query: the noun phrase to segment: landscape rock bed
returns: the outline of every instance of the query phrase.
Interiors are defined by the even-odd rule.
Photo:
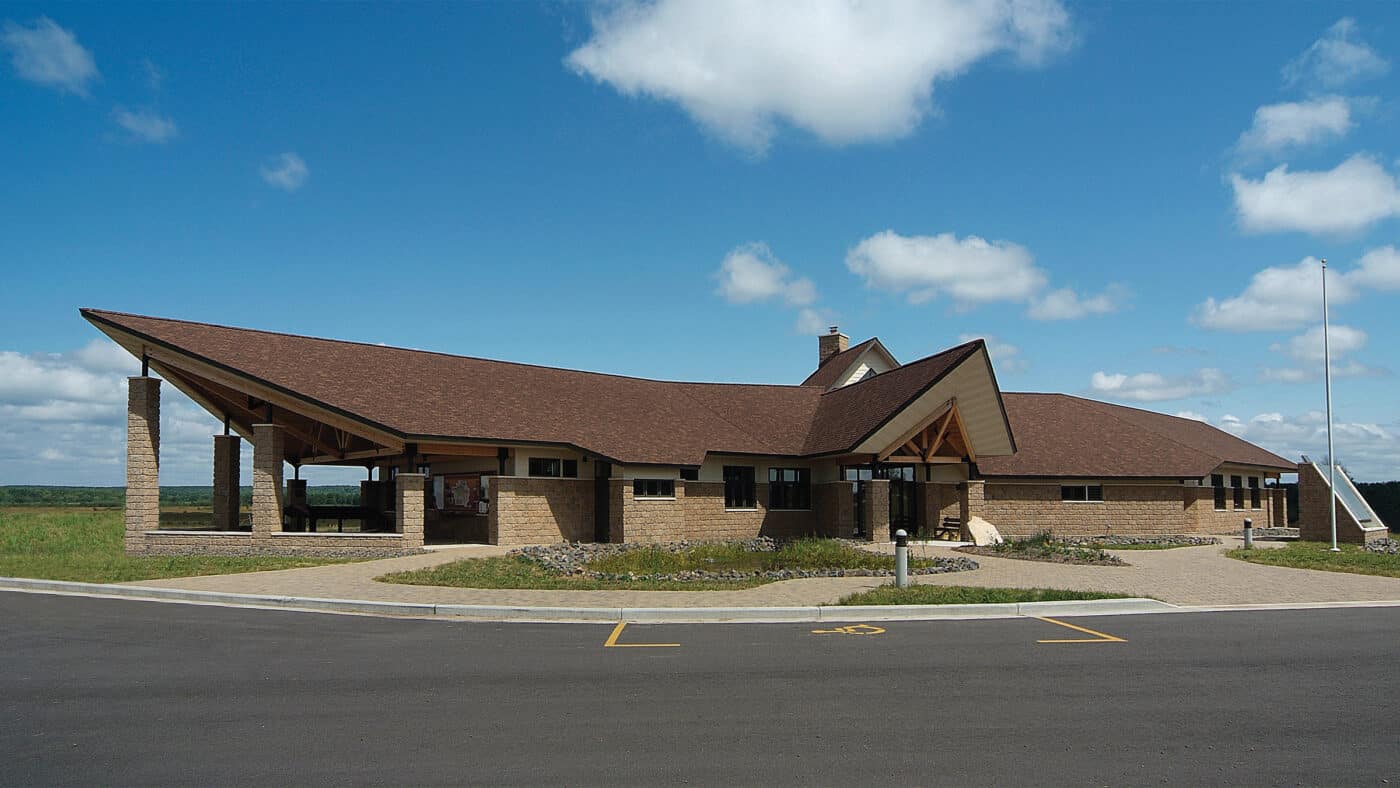
[[[592,561],[637,550],[650,549],[673,553],[683,553],[698,546],[712,542],[680,541],[655,544],[618,544],[572,543],[544,546],[527,546],[511,551],[511,555],[519,555],[539,564],[547,570],[559,574],[596,580],[621,581],[649,580],[660,581],[727,581],[757,579],[772,580],[842,577],[889,577],[896,573],[891,569],[837,568],[763,570],[757,571],[731,570],[712,571],[692,570],[670,573],[609,573],[592,570],[588,566]],[[928,575],[975,570],[979,565],[971,559],[957,556],[923,559],[934,562],[932,566],[909,568],[909,575]],[[781,543],[766,536],[735,543],[747,552],[770,553],[780,549]],[[860,543],[848,542],[854,547]]]
[[[1400,541],[1392,537],[1385,537],[1368,543],[1363,547],[1366,551],[1375,553],[1393,555],[1400,555]]]

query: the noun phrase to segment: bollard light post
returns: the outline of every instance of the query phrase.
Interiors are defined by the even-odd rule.
[[[896,548],[896,587],[905,589],[908,585],[908,534],[904,529],[900,529],[895,532]]]
[[[1252,518],[1244,518],[1244,548],[1249,549],[1253,548],[1253,535]]]

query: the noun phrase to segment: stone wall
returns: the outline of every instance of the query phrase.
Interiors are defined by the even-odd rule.
[[[1299,527],[1301,540],[1331,543],[1331,523],[1328,511],[1329,499],[1335,501],[1337,539],[1338,543],[1360,544],[1388,536],[1384,529],[1365,530],[1341,501],[1333,497],[1325,474],[1310,463],[1299,463],[1298,468]]]
[[[815,510],[768,510],[768,483],[760,482],[755,485],[756,507],[752,510],[726,510],[724,503],[724,484],[720,482],[685,482],[684,525],[680,533],[684,538],[712,540],[729,539],[747,539],[762,536],[782,539],[814,534],[818,531],[818,519]],[[825,485],[813,485],[814,505],[817,498],[817,488]]]
[[[864,496],[862,502],[862,516],[864,528],[864,538],[869,541],[880,542],[891,541],[889,517],[890,495],[888,479],[872,479],[861,483],[864,489]]]
[[[1277,522],[1281,513],[1284,524],[1276,527],[1286,527],[1286,500],[1276,495],[1273,488],[1260,488],[1260,509],[1251,508],[1250,491],[1245,489],[1244,508],[1238,509],[1234,507],[1233,488],[1226,488],[1226,508],[1222,510],[1215,509],[1213,487],[1183,486],[1182,491],[1185,511],[1186,533],[1219,534],[1242,534],[1244,518],[1251,519],[1255,528],[1263,528]],[[1283,490],[1278,488],[1277,493],[1283,494]]]
[[[419,473],[398,473],[396,481],[395,530],[401,537],[405,549],[421,548],[424,542],[426,499],[425,487],[426,477]]]
[[[283,465],[285,456],[283,429],[273,424],[255,424],[254,429],[254,458],[252,472],[253,489],[252,506],[252,531],[264,537],[282,530],[284,502]]]
[[[148,377],[133,377],[128,379],[128,406],[125,521],[124,543],[126,551],[131,554],[145,553],[146,545],[143,533],[159,528],[159,439],[160,417],[160,380]]]
[[[571,479],[497,476],[492,479],[492,498],[488,518],[488,541],[493,544],[516,545],[570,541],[594,541],[593,479]]]
[[[1060,484],[1011,484],[986,482],[981,510],[973,508],[972,513],[992,523],[1005,536],[1029,536],[1047,530],[1063,536],[1096,535],[1138,535],[1195,533],[1188,527],[1183,510],[1182,487],[1175,485],[1103,485],[1104,502],[1062,502]]]
[[[854,534],[855,528],[854,498],[851,481],[839,481],[816,484],[812,486],[815,528],[818,535],[829,537],[851,538]]]
[[[418,548],[408,546],[400,534],[335,534],[275,533],[265,536],[244,532],[178,531],[146,531],[140,538],[140,554],[151,555],[299,555],[329,557],[389,557],[419,552]]]
[[[613,533],[613,540],[638,543],[656,543],[674,541],[685,538],[700,538],[690,533],[686,514],[687,482],[680,480],[674,481],[674,496],[669,498],[638,498],[634,495],[632,482],[616,478],[611,483],[618,492],[613,501],[620,500],[621,524],[621,534]]]

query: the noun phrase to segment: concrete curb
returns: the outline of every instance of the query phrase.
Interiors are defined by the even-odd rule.
[[[437,619],[512,622],[633,623],[694,623],[717,622],[740,623],[903,621],[998,619],[1025,617],[1061,617],[1204,612],[1233,612],[1360,607],[1400,607],[1400,600],[1322,603],[1256,604],[1232,606],[1178,606],[1151,599],[1133,598],[1054,602],[952,605],[759,607],[737,608],[696,607],[686,608],[553,607],[411,603],[244,594],[155,587],[0,577],[0,591],[9,591],[237,607]]]

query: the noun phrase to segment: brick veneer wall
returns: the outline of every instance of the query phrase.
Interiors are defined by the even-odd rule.
[[[160,415],[160,380],[148,377],[133,377],[128,379],[128,400],[126,489],[124,547],[129,554],[141,554],[145,552],[146,545],[143,533],[159,528],[159,437]]]
[[[685,482],[684,513],[684,524],[680,532],[684,539],[746,539],[762,536],[777,538],[789,538],[817,533],[819,528],[816,510],[770,510],[767,505],[768,497],[768,483],[762,482],[755,484],[756,507],[752,510],[726,510],[724,503],[724,484],[720,482]],[[813,492],[814,505],[817,497],[816,488]]]
[[[613,484],[620,489],[620,509],[622,516],[621,541],[640,543],[654,543],[674,541],[686,538],[702,538],[691,532],[686,514],[687,482],[680,480],[674,481],[674,496],[670,498],[635,498],[631,482],[624,480],[614,480]]]
[[[425,489],[426,475],[418,473],[398,473],[396,480],[395,532],[400,535],[404,549],[422,548],[424,541],[426,498]]]
[[[1330,499],[1335,500],[1337,532],[1337,541],[1341,543],[1358,544],[1388,536],[1384,529],[1366,531],[1344,505],[1332,496],[1325,476],[1310,463],[1299,463],[1298,468],[1299,527],[1301,540],[1331,543],[1331,526],[1327,507]]]
[[[505,477],[492,477],[492,497],[488,518],[488,541],[493,544],[515,545],[569,541],[592,541],[594,537],[594,518],[593,479],[583,479]]]
[[[889,542],[891,537],[889,519],[889,481],[885,479],[873,479],[862,482],[865,491],[862,506],[865,540],[877,542]]]
[[[989,482],[985,485],[983,502],[980,511],[973,507],[972,513],[992,523],[1003,535],[1027,536],[1048,530],[1059,535],[1083,535],[1116,534],[1137,535],[1193,533],[1184,516],[1182,487],[1174,485],[1105,485],[1103,503],[1077,503],[1060,501],[1060,484],[1010,484]]]
[[[1214,504],[1214,491],[1212,487],[1200,487],[1186,486],[1181,488],[1184,502],[1187,533],[1221,534],[1242,534],[1244,518],[1251,519],[1255,528],[1268,527],[1280,518],[1276,508],[1281,511],[1286,526],[1286,500],[1279,498],[1271,488],[1260,488],[1260,509],[1249,508],[1250,500],[1249,489],[1245,490],[1245,508],[1239,509],[1234,508],[1233,489],[1226,489],[1226,510],[1216,510]]]
[[[255,424],[254,429],[254,458],[252,472],[253,487],[252,504],[252,531],[264,538],[282,530],[284,488],[283,484],[284,434],[281,428],[273,424]]]
[[[814,484],[812,490],[814,513],[814,523],[818,536],[850,538],[854,535],[855,523],[854,499],[851,481],[838,481]]]
[[[152,555],[298,555],[332,557],[390,557],[420,552],[420,547],[409,546],[400,534],[333,534],[277,533],[262,535],[246,532],[151,531],[141,534],[141,554]]]

